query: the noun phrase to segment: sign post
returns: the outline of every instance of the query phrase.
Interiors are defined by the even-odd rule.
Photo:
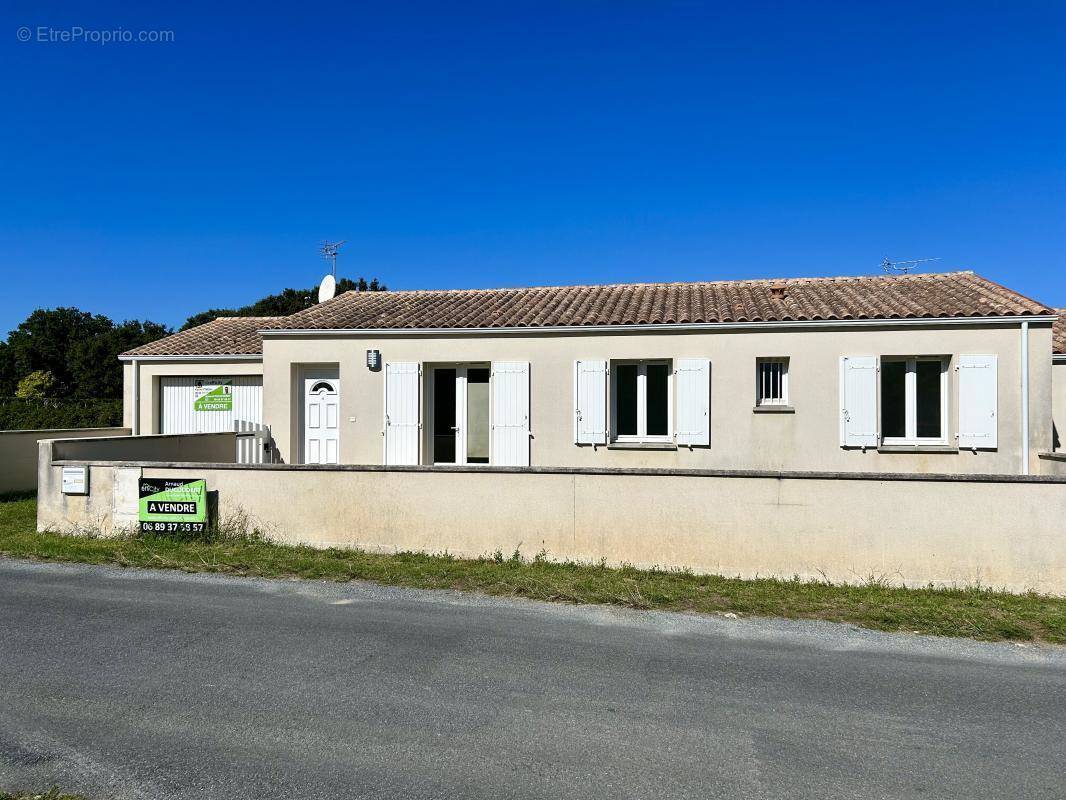
[[[139,521],[141,533],[201,533],[205,531],[207,520],[207,502],[206,481],[202,479],[163,479],[142,477],[139,481]]]

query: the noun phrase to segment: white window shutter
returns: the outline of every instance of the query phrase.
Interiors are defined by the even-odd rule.
[[[998,396],[997,383],[998,361],[996,355],[960,355],[959,360],[959,421],[958,442],[959,448],[974,448],[991,449],[998,447]]]
[[[676,361],[675,382],[677,401],[677,412],[676,441],[678,445],[705,446],[710,445],[710,363],[708,359],[689,358]]]
[[[492,415],[491,464],[498,466],[530,466],[530,366],[528,362],[492,362]]]
[[[575,362],[575,441],[579,444],[607,444],[607,362],[603,360],[582,360]]]
[[[385,464],[390,465],[415,465],[419,463],[420,428],[420,365],[416,362],[386,362],[385,367]]]
[[[876,356],[854,356],[840,358],[840,392],[841,400],[840,445],[846,447],[876,447],[878,443],[877,422],[877,387],[878,361]]]

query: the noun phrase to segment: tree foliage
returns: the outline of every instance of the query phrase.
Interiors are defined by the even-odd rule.
[[[262,316],[286,316],[308,308],[317,302],[317,286],[310,289],[297,289],[287,288],[279,293],[267,296],[251,304],[237,308],[216,308],[201,312],[188,318],[180,330],[185,330],[211,321],[221,316],[239,317]],[[337,294],[349,291],[387,291],[387,286],[376,278],[369,280],[361,277],[355,280],[343,277],[337,281]]]
[[[42,400],[49,397],[53,389],[55,381],[51,373],[45,370],[36,370],[23,377],[18,383],[15,395],[17,399],[30,400]]]
[[[12,394],[10,383],[19,381],[34,372],[48,372],[52,377],[51,396],[62,398],[121,398],[121,368],[116,358],[121,352],[155,340],[170,333],[170,329],[158,323],[133,320],[115,324],[110,318],[68,307],[52,309],[38,309],[9,334],[3,359],[12,373],[5,381],[8,397]]]

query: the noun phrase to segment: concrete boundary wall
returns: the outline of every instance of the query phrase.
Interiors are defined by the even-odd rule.
[[[128,428],[104,427],[93,428],[51,429],[0,431],[0,493],[33,491],[37,488],[38,468],[38,441],[48,439],[64,439],[88,437],[96,438],[111,437],[128,437],[132,431]]]
[[[217,494],[222,518],[246,515],[250,524],[277,541],[389,551],[413,550],[471,556],[519,550],[528,558],[544,550],[551,558],[643,566],[684,567],[698,572],[747,577],[768,576],[859,582],[874,577],[908,585],[979,585],[1066,595],[1066,479],[1057,477],[836,475],[832,473],[770,473],[673,470],[430,468],[244,466],[137,462],[93,462],[89,497],[64,497],[59,491],[61,464],[43,460],[49,455],[42,444],[42,484],[38,508],[38,528],[68,530],[83,526],[109,533],[136,520],[136,481],[141,477],[203,477]]]
[[[102,438],[90,438],[66,440],[51,436],[51,459],[57,461],[86,462],[125,459],[148,458],[154,461],[181,462],[234,462],[236,458],[236,433],[231,432],[139,436],[118,440]]]

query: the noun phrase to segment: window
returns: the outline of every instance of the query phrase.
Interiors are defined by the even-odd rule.
[[[489,406],[490,371],[488,366],[472,366],[436,367],[432,369],[432,383],[428,403],[431,409],[432,429],[432,461],[436,464],[489,464],[490,421]]]
[[[772,406],[788,406],[788,358],[759,358],[757,362],[757,370],[756,403],[757,407]]]
[[[612,422],[613,438],[618,441],[669,441],[671,437],[670,386],[671,366],[669,361],[628,361],[612,363]]]
[[[915,357],[911,358],[881,358],[881,437],[884,444],[913,444],[945,441],[947,379],[946,360],[941,357]]]

